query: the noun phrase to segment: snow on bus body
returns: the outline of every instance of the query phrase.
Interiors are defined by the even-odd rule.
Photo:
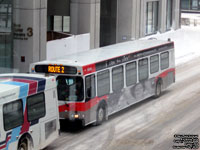
[[[170,85],[175,82],[175,66],[174,47],[174,43],[170,41],[152,40],[136,40],[112,45],[95,49],[92,50],[71,55],[66,55],[59,59],[49,60],[35,63],[30,65],[30,71],[34,73],[48,73],[56,75],[57,79],[57,84],[60,118],[62,119],[66,118],[72,120],[77,118],[83,120],[83,124],[86,125],[95,122],[98,124],[103,121],[100,119],[106,119],[109,115],[147,98],[154,95],[157,97],[161,94],[161,91],[165,89]],[[80,81],[82,85],[82,97],[78,99],[79,95],[73,94],[73,90],[77,90],[74,85],[78,84]],[[59,85],[65,85],[65,90],[60,90]],[[59,82],[64,78],[65,82]],[[64,96],[61,91],[66,94]]]
[[[0,150],[11,150],[26,149],[25,146],[29,149],[37,150],[41,149],[45,147],[58,137],[60,128],[58,110],[57,97],[56,84],[55,77],[45,77],[44,75],[30,74],[1,74],[0,77]]]

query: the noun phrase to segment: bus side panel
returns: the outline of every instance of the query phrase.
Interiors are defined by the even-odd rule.
[[[171,85],[171,84],[175,82],[174,79],[174,72],[168,72],[166,77],[163,77],[162,80],[162,82],[163,80],[162,85],[163,83],[162,88],[165,89]]]
[[[110,94],[108,101],[108,114],[111,114],[115,112],[125,108],[131,105],[147,98],[153,95],[154,95],[155,89],[155,78],[151,78],[151,79],[146,80],[129,87],[125,88],[120,91]]]
[[[42,149],[46,147],[49,144],[55,140],[59,135],[59,131],[60,127],[59,122],[58,102],[57,97],[57,92],[55,88],[54,89],[50,89],[46,91],[45,92],[46,113],[45,117],[41,118],[40,121],[40,126],[41,124],[40,131],[41,139],[40,144],[41,144],[40,148]]]

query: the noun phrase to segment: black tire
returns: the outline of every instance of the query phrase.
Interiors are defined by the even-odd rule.
[[[22,138],[24,139],[21,139],[18,147],[18,150],[28,150],[28,140],[26,138]]]
[[[105,109],[105,105],[104,104],[100,104],[97,110],[96,115],[96,121],[95,125],[101,125],[105,119],[106,113]]]
[[[159,80],[156,85],[155,92],[155,96],[153,97],[157,98],[161,96],[162,92],[162,84],[161,80]]]

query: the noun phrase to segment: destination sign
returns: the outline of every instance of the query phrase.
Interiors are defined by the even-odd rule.
[[[59,73],[64,74],[65,70],[65,67],[61,66],[48,66],[48,72],[51,73]]]
[[[36,65],[35,68],[35,72],[42,73],[48,73],[63,74],[77,74],[77,70],[76,67],[65,66],[59,65]]]

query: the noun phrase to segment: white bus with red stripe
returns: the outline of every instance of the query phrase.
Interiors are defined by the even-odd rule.
[[[151,96],[159,97],[162,91],[175,82],[175,66],[174,47],[174,43],[169,41],[151,40],[138,40],[136,41],[131,41],[117,44],[71,55],[65,56],[61,58],[53,60],[38,62],[31,65],[30,70],[31,72],[42,73],[48,73],[56,75],[60,117],[62,119],[68,119],[70,120],[79,119],[83,121],[83,126],[92,123],[100,124],[104,120],[108,118],[108,116],[125,108],[131,105],[139,102]]]
[[[58,103],[57,96],[56,80],[54,76],[48,77],[43,75],[31,74],[1,74],[0,77],[0,150],[37,150],[45,148],[49,144],[55,140],[59,135],[59,131],[60,127],[59,122]]]

